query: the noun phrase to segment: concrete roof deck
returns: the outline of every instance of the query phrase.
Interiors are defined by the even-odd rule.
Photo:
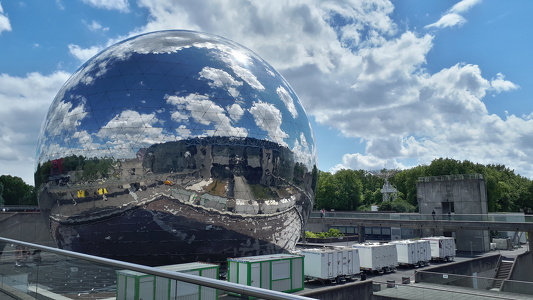
[[[533,296],[521,294],[511,293],[489,290],[478,290],[470,288],[425,283],[405,284],[407,285],[397,284],[390,288],[386,288],[387,284],[383,282],[381,291],[374,292],[374,296],[392,297],[398,299],[403,299],[416,300],[421,299],[444,300],[448,300],[452,299],[457,300],[469,300],[516,299],[518,300],[533,299]]]

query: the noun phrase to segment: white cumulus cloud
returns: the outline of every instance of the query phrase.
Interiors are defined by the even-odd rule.
[[[434,36],[400,28],[392,19],[394,4],[385,0],[321,1],[287,1],[275,6],[263,2],[235,1],[201,1],[179,2],[168,0],[153,1],[142,0],[137,3],[149,11],[149,23],[134,33],[171,28],[186,28],[214,33],[236,41],[253,50],[277,69],[287,80],[298,94],[306,110],[321,125],[339,130],[345,137],[353,137],[366,145],[365,153],[346,153],[342,166],[377,169],[381,167],[394,168],[420,163],[429,163],[434,157],[451,157],[485,163],[501,162],[511,167],[515,167],[514,157],[522,157],[516,150],[521,140],[526,140],[529,124],[528,120],[512,116],[504,119],[489,113],[483,101],[488,93],[501,93],[519,88],[516,83],[504,79],[504,75],[496,74],[493,79],[487,79],[481,74],[482,66],[462,62],[431,72],[425,69],[426,60],[434,45]],[[465,24],[468,12],[481,2],[476,0],[459,1],[444,13],[441,19],[427,27],[440,28]],[[255,121],[278,141],[283,134],[277,123],[267,126],[259,117]],[[251,110],[258,116],[268,111],[271,122],[278,122],[277,115],[258,102]],[[490,149],[499,144],[499,154]],[[517,135],[517,139],[502,139]]]
[[[103,27],[100,23],[95,20],[90,21],[92,22],[83,22],[87,27],[90,31],[109,31],[109,27]]]
[[[10,21],[6,14],[5,14],[2,6],[0,2],[0,34],[4,31],[10,31],[12,30]]]
[[[68,45],[68,46],[70,54],[72,55],[81,62],[84,62],[88,60],[102,50],[102,48],[98,46],[93,46],[89,48],[84,49],[77,45],[72,44]]]
[[[308,113],[321,125],[337,131],[345,138],[350,138],[364,145],[364,151],[345,153],[338,167],[361,169],[401,168],[429,162],[440,156],[486,164],[493,163],[504,164],[525,176],[533,176],[533,113],[525,110],[522,117],[511,114],[502,117],[491,112],[485,104],[488,94],[497,97],[503,93],[511,93],[520,88],[511,75],[502,73],[486,74],[484,66],[458,60],[438,69],[427,68],[428,57],[438,40],[432,31],[417,32],[393,21],[394,3],[386,0],[335,0],[283,1],[273,5],[267,1],[221,0],[176,1],[172,0],[139,0],[136,7],[146,10],[148,16],[144,25],[133,29],[124,37],[146,32],[172,28],[184,28],[217,34],[246,46],[268,62],[290,83]],[[0,110],[0,133],[3,143],[17,145],[25,151],[0,150],[0,157],[31,157],[28,145],[38,129],[37,120],[41,120],[48,105],[61,84],[52,80],[69,75],[59,73],[48,76],[29,75],[23,78],[0,75],[0,99],[10,110]],[[205,96],[188,99],[168,98],[175,108],[171,113],[177,131],[184,136],[197,136],[205,132],[191,131],[190,123],[203,120],[205,128],[245,135],[244,129],[235,127],[234,123],[241,121],[251,112],[256,124],[264,130],[264,136],[281,143],[289,136],[282,129],[281,111],[257,99],[245,99],[254,103],[248,111],[237,105],[218,105]],[[240,82],[259,89],[265,88],[268,79],[257,78],[240,66],[250,62],[245,56],[232,69],[231,75],[207,68],[201,76],[211,84],[226,88],[230,94],[237,95]],[[457,1],[435,22],[426,27],[433,29],[459,26],[468,20],[468,14],[481,1]],[[97,45],[83,49],[72,43],[69,52],[81,60],[86,60],[100,49]],[[130,8],[126,1],[91,1],[92,6],[123,11]],[[304,140],[300,138],[295,145],[296,150],[305,150]],[[203,119],[192,109],[199,109],[206,115]],[[35,85],[40,77],[49,85]],[[16,118],[22,110],[30,118]],[[86,136],[80,133],[79,140],[85,140]],[[327,153],[328,149],[318,149],[320,153]],[[6,161],[0,161],[1,166],[8,165]],[[1,11],[0,18],[8,16]],[[92,78],[85,78],[88,85]]]
[[[437,22],[424,26],[427,28],[435,27],[436,28],[443,28],[448,27],[459,26],[463,25],[467,20],[460,14],[465,13],[473,7],[481,2],[481,0],[463,0],[453,5]]]
[[[519,86],[511,81],[505,80],[505,76],[501,73],[496,74],[496,78],[492,79],[490,83],[493,90],[497,93],[507,91],[514,90],[519,88]]]
[[[70,75],[65,72],[57,72],[47,75],[36,73],[30,73],[22,77],[11,76],[7,74],[0,74],[0,117],[0,144],[4,145],[0,153],[0,164],[2,173],[20,177],[28,184],[33,184],[33,177],[36,147],[40,127],[48,110],[49,105],[57,92]]]
[[[109,10],[117,10],[123,12],[127,12],[129,11],[129,7],[128,0],[81,0],[85,3],[94,7]]]

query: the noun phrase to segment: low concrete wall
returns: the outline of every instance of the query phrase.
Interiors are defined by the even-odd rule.
[[[1,292],[0,293],[0,297],[5,296],[6,298],[9,297],[8,299],[27,300],[35,300],[36,298],[21,291],[7,284],[0,284],[0,288]],[[2,296],[2,292],[6,294]]]
[[[400,298],[392,296],[380,295],[373,295],[372,300],[394,300],[403,299],[405,298]]]
[[[488,289],[492,287],[492,280],[495,276],[497,271],[498,263],[500,259],[500,253],[495,255],[477,258],[469,261],[451,263],[444,265],[427,268],[422,271],[415,271],[415,282],[422,282],[456,286],[473,287],[477,284],[477,288]],[[473,277],[483,277],[475,281]],[[447,276],[443,276],[438,274],[450,274]],[[489,280],[481,279],[483,278],[487,278]],[[453,276],[454,274],[459,276]]]
[[[329,225],[325,223],[319,224],[321,223],[312,223],[308,222],[306,225],[305,231],[318,232],[327,232],[329,229]]]
[[[328,288],[320,288],[322,289],[304,291],[297,293],[299,295],[317,299],[326,300],[334,300],[357,299],[372,299],[373,295],[373,282],[368,280],[369,281],[358,281],[353,283],[349,283],[340,285],[336,285]]]
[[[533,295],[533,253],[528,251],[524,253],[517,256],[514,263],[512,271],[508,279],[515,281],[520,281],[518,282],[514,282],[504,281],[501,288],[501,291]]]
[[[55,243],[53,241],[48,228],[41,213],[37,212],[0,212],[0,236],[6,238],[18,240],[26,242],[56,247]]]

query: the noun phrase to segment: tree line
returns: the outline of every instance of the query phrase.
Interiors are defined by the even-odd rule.
[[[477,164],[466,160],[462,161],[446,158],[434,159],[429,165],[422,165],[400,171],[388,180],[398,191],[397,197],[394,201],[382,202],[381,190],[385,180],[364,170],[341,170],[333,174],[329,172],[318,171],[318,180],[316,184],[316,192],[315,209],[337,210],[341,211],[370,210],[371,205],[380,205],[380,210],[404,212],[418,212],[418,207],[416,191],[416,183],[420,177],[482,173],[486,183],[488,202],[488,208],[490,212],[533,212],[533,181],[514,173],[514,171],[502,165],[491,164],[487,165]],[[0,205],[37,205],[37,198],[35,188],[25,183],[21,178],[3,174],[0,178]]]
[[[448,158],[434,159],[429,165],[420,165],[409,169],[398,171],[389,181],[398,191],[396,199],[392,201],[383,202],[381,191],[384,183],[383,179],[363,170],[339,170],[335,174],[319,171],[316,193],[315,209],[321,209],[343,211],[369,211],[372,205],[379,205],[379,210],[403,212],[418,212],[418,206],[416,188],[416,183],[420,177],[467,174],[482,174],[486,184],[488,207],[489,212],[533,212],[533,181],[514,173],[514,171],[502,165],[484,165],[471,162],[467,160],[461,161]]]

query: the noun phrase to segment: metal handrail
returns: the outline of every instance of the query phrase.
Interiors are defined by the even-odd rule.
[[[533,216],[529,215],[509,215],[504,213],[500,214],[496,213],[482,214],[459,214],[453,213],[449,215],[447,214],[439,214],[435,215],[431,214],[409,213],[372,212],[368,212],[328,211],[323,215],[316,211],[312,211],[311,216],[313,218],[332,218],[363,219],[405,220],[428,221],[436,220],[453,221],[491,222],[504,222],[527,223],[533,223]],[[516,220],[511,220],[508,218],[516,218]]]
[[[0,237],[0,242],[4,242],[10,244],[15,244],[56,254],[106,265],[113,267],[131,270],[152,275],[173,279],[180,281],[231,292],[247,296],[251,296],[261,298],[275,300],[314,300],[312,298],[275,291],[249,286],[225,281],[172,271],[168,271],[147,266],[125,262],[74,252],[26,242]]]

